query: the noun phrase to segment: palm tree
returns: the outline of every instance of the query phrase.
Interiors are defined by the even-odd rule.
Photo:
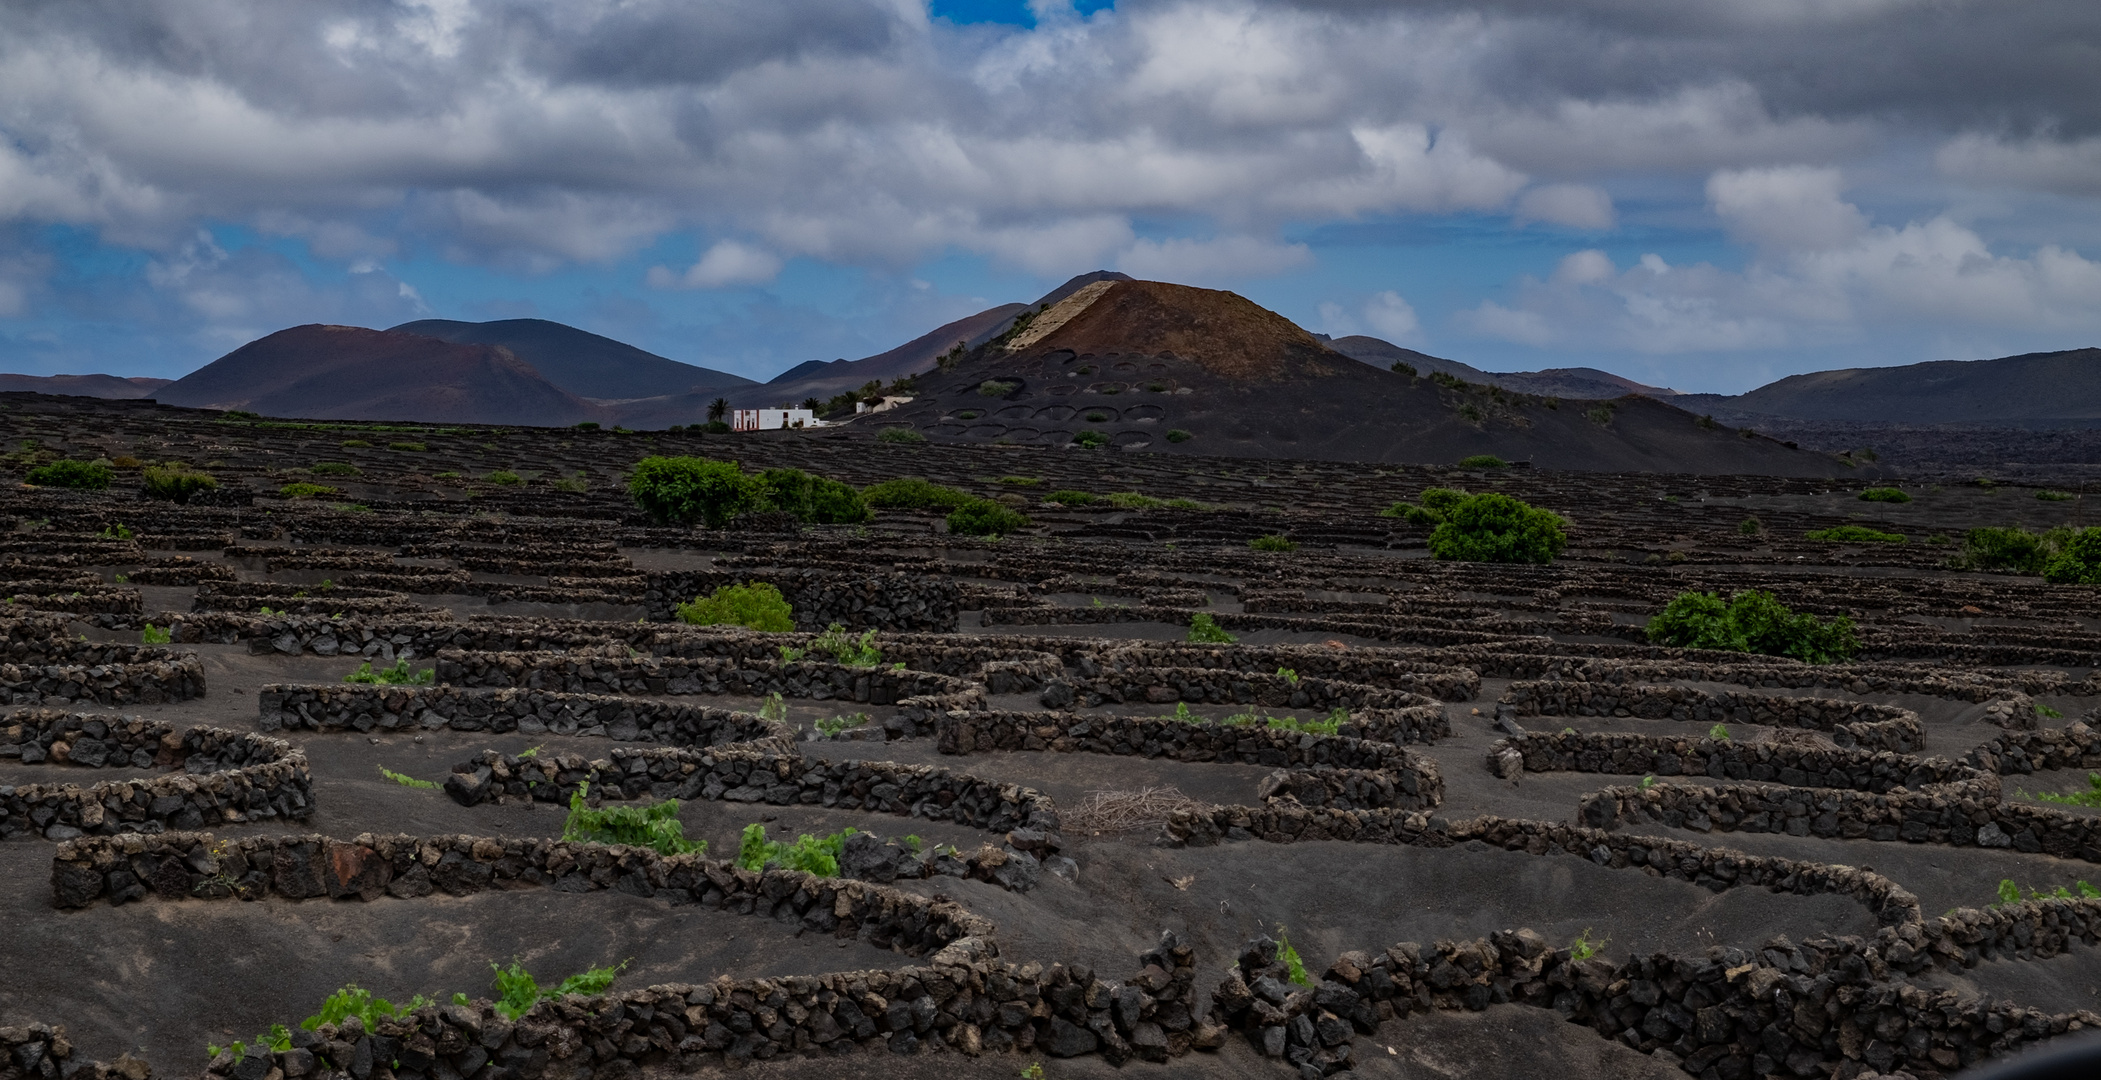
[[[707,416],[710,422],[722,422],[729,409],[729,404],[725,398],[719,397],[708,406]]]

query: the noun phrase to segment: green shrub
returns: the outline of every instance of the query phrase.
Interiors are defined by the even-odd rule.
[[[411,452],[427,452],[428,448],[426,444],[419,442],[397,441],[389,443],[389,450]]]
[[[278,490],[281,497],[292,499],[307,499],[337,496],[342,494],[340,490],[329,486],[300,481],[284,485]]]
[[[766,492],[758,479],[744,473],[736,462],[694,457],[649,456],[637,462],[628,480],[629,493],[640,510],[661,524],[688,525],[701,521],[711,528],[721,528],[740,514],[763,508]]]
[[[907,427],[896,426],[883,429],[877,436],[878,440],[882,442],[897,444],[921,444],[927,442],[926,435]]]
[[[172,462],[162,466],[147,466],[142,471],[142,492],[147,498],[184,504],[197,494],[218,487],[216,478],[205,472],[194,470],[178,462]]]
[[[629,962],[625,961],[615,967],[593,968],[566,978],[554,989],[543,989],[529,972],[515,959],[507,968],[491,963],[495,976],[496,999],[493,1003],[495,1011],[506,1020],[514,1022],[542,999],[556,999],[571,994],[590,996],[602,995]]]
[[[383,766],[378,767],[382,778],[401,786],[417,789],[437,789],[441,787],[440,783],[424,780],[388,769]]]
[[[1853,543],[1908,543],[1908,538],[1905,534],[1889,532],[1866,526],[1847,524],[1810,531],[1804,534],[1805,539],[1826,542]]]
[[[851,486],[835,480],[809,474],[795,468],[775,468],[764,471],[759,477],[767,502],[772,508],[792,514],[801,521],[817,524],[851,524],[867,520],[873,513],[860,493]]]
[[[2056,547],[2044,537],[2019,527],[1980,527],[1966,531],[1963,538],[1963,552],[1959,560],[1964,569],[2007,570],[2027,574],[2040,573]]]
[[[1589,959],[1597,955],[1605,945],[1609,943],[1609,939],[1591,940],[1591,928],[1586,927],[1571,944],[1569,951],[1571,961],[1578,962]]]
[[[2101,527],[2088,527],[2066,535],[2059,545],[2058,550],[2043,566],[2042,575],[2047,581],[2057,584],[2101,584]]]
[[[689,430],[701,429],[710,434],[729,434],[732,429],[728,423],[718,420],[708,422],[703,426],[689,426]]]
[[[1168,504],[1163,500],[1136,492],[1120,492],[1107,495],[1104,500],[1116,508],[1138,510],[1161,508]]]
[[[1271,534],[1258,537],[1248,542],[1253,550],[1264,552],[1288,552],[1296,550],[1298,545],[1282,534]]]
[[[157,627],[149,623],[144,626],[141,635],[141,643],[147,645],[161,645],[171,643],[172,638],[171,630]]]
[[[850,827],[824,837],[802,834],[792,845],[768,840],[764,824],[752,823],[743,830],[736,862],[739,867],[752,872],[760,872],[771,864],[821,877],[836,877],[838,873],[837,861],[846,838],[856,834],[857,830]]]
[[[308,471],[313,475],[336,476],[355,476],[362,475],[362,470],[356,466],[346,463],[324,462],[311,465]]]
[[[1171,443],[1178,443],[1185,442],[1193,438],[1193,434],[1187,430],[1181,429],[1170,429],[1166,434],[1167,441]]]
[[[515,472],[507,470],[497,470],[489,473],[483,478],[486,482],[500,486],[513,486],[523,483],[523,478]]]
[[[1858,497],[1862,501],[1886,503],[1908,503],[1913,500],[1908,494],[1899,489],[1891,487],[1878,487],[1863,490]]]
[[[367,448],[373,445],[369,440],[359,439],[349,439],[341,441],[340,446],[347,448]]]
[[[436,669],[432,668],[416,671],[412,670],[407,659],[402,657],[392,666],[375,670],[370,661],[364,662],[359,670],[344,677],[343,682],[351,684],[392,685],[430,685],[434,683]]]
[[[2072,493],[2055,490],[2043,490],[2037,492],[2035,497],[2039,500],[2056,502],[2063,501],[2072,501],[2075,497]]]
[[[100,490],[108,488],[113,477],[113,470],[109,464],[99,461],[58,460],[29,470],[25,478],[31,485],[82,490]]]
[[[979,385],[976,392],[982,396],[993,397],[1004,397],[1012,393],[1019,388],[1020,383],[1010,380],[986,380]]]
[[[1743,520],[1738,527],[1738,533],[1743,536],[1754,537],[1762,534],[1764,530],[1763,523],[1753,515]]]
[[[1445,513],[1428,538],[1429,550],[1437,559],[1505,563],[1548,563],[1567,546],[1562,517],[1499,493],[1486,493],[1463,497]],[[1425,510],[1430,510],[1430,492],[1424,492]]]
[[[1087,506],[1098,500],[1093,494],[1081,491],[1068,489],[1051,492],[1044,497],[1044,501],[1057,503],[1068,507]]]
[[[2087,776],[2088,786],[2087,790],[2063,794],[2048,792],[2037,793],[2034,797],[2041,801],[2060,804],[2090,807],[2101,807],[2101,773],[2090,772]]]
[[[1381,512],[1380,516],[1405,518],[1409,523],[1433,528],[1443,523],[1451,512],[1469,497],[1463,490],[1432,486],[1421,493],[1418,504],[1411,504],[1405,501],[1397,501]]]
[[[1211,613],[1200,612],[1194,615],[1188,631],[1187,640],[1194,643],[1206,643],[1229,644],[1236,642],[1237,638],[1218,625]]]
[[[580,843],[619,844],[649,848],[664,856],[706,852],[706,840],[695,841],[684,838],[682,824],[677,817],[679,800],[667,799],[646,806],[616,805],[593,809],[586,804],[589,783],[582,783],[571,797],[569,814],[561,837],[562,841]]]
[[[823,736],[834,737],[847,731],[865,726],[871,718],[865,711],[853,714],[835,716],[828,718],[821,718],[815,722],[815,728]]]
[[[1768,592],[1745,589],[1725,603],[1715,592],[1686,592],[1679,595],[1647,623],[1646,632],[1651,643],[1672,647],[1737,651],[1789,657],[1811,663],[1827,663],[1847,660],[1860,649],[1852,620],[1843,614],[1824,622],[1809,614],[1795,614]]]
[[[1284,927],[1280,924],[1277,930],[1277,957],[1285,966],[1289,982],[1304,987],[1311,987],[1313,983],[1297,950],[1290,943]]]
[[[929,509],[950,511],[976,501],[976,497],[957,489],[935,484],[920,478],[907,477],[882,482],[863,489],[861,495],[868,506],[889,509]]]
[[[1042,478],[1010,475],[999,477],[997,482],[1004,485],[1019,486],[1035,486],[1042,483]]]
[[[1006,506],[989,500],[978,499],[963,505],[950,512],[946,519],[951,534],[974,536],[1000,536],[1028,526],[1030,519]]]
[[[1109,437],[1104,433],[1089,429],[1083,429],[1073,436],[1071,443],[1085,449],[1097,449],[1109,443]]]
[[[766,632],[791,632],[794,628],[792,608],[775,585],[754,581],[720,587],[707,597],[698,597],[677,607],[677,617],[684,623],[703,626],[730,625]]]
[[[799,651],[783,648],[783,659],[788,661],[790,652],[794,652],[797,659],[804,652],[827,652],[841,665],[855,667],[874,667],[882,664],[883,652],[873,644],[877,631],[871,628],[857,638],[846,633],[843,624],[835,622],[811,641],[808,649]]]
[[[1457,463],[1457,467],[1469,469],[1499,469],[1509,467],[1509,463],[1497,456],[1490,454],[1468,456]]]
[[[2078,892],[2061,885],[2050,891],[2040,891],[2030,888],[2024,897],[2021,889],[2013,879],[2002,879],[1996,891],[1998,902],[1987,907],[1996,907],[2043,899],[2092,899],[2101,898],[2101,890],[2082,880],[2074,882]]]

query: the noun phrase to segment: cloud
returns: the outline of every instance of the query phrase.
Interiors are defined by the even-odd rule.
[[[1943,214],[1897,226],[1875,224],[1841,196],[1840,177],[1834,170],[1794,167],[1715,173],[1707,185],[1716,213],[1732,231],[1759,245],[1759,256],[1739,272],[1702,264],[1675,267],[1653,252],[1622,271],[1602,250],[1568,254],[1544,280],[1528,277],[1518,282],[1514,306],[1486,300],[1459,314],[1460,325],[1483,337],[1537,346],[1628,349],[1649,354],[1720,352],[1800,346],[1918,328],[2101,331],[2101,264],[2051,244],[2025,256],[1997,253],[1977,232]]]
[[[1516,217],[1519,222],[1536,221],[1582,229],[1601,230],[1613,228],[1615,221],[1614,209],[1610,196],[1601,189],[1589,185],[1569,184],[1556,184],[1537,187],[1525,191],[1516,204]]]
[[[784,264],[781,258],[765,250],[730,240],[716,242],[692,267],[679,276],[659,265],[648,272],[648,284],[658,288],[680,287],[709,289],[735,285],[763,284],[775,279]]]
[[[2013,140],[1971,132],[1946,142],[1935,154],[1935,163],[1940,172],[1967,184],[1985,188],[2004,185],[2079,197],[2101,196],[2101,136],[2068,141],[2044,138]]]
[[[1221,284],[1247,278],[1269,276],[1307,264],[1312,260],[1311,251],[1303,244],[1281,244],[1244,236],[1231,236],[1208,240],[1171,239],[1164,241],[1140,240],[1118,257],[1116,268],[1135,277],[1196,284],[1205,283]]]
[[[1365,306],[1363,314],[1365,320],[1378,335],[1390,341],[1401,341],[1415,336],[1420,328],[1418,317],[1413,307],[1396,292],[1389,290],[1375,294]]]

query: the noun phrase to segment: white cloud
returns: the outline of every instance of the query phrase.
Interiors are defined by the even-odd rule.
[[[708,289],[737,285],[763,284],[775,279],[784,264],[781,258],[771,252],[731,240],[721,240],[714,245],[680,277],[663,267],[653,267],[648,276],[648,283],[658,288],[677,287]]]
[[[1522,194],[1516,204],[1516,217],[1519,222],[1537,221],[1583,229],[1600,230],[1613,228],[1616,219],[1612,200],[1606,192],[1594,186],[1574,184],[1555,184],[1531,188]]]
[[[1735,235],[1764,247],[1786,251],[1836,250],[1854,243],[1869,229],[1866,218],[1857,208],[1841,199],[1842,177],[1837,169],[1802,165],[1716,172],[1708,181],[1707,192],[1714,208]]]
[[[2039,139],[2011,140],[1971,132],[1950,140],[1936,151],[1935,164],[1941,173],[1966,183],[1982,187],[2005,185],[2075,196],[2101,196],[2101,136],[2073,140]]]
[[[1378,335],[1389,341],[1399,342],[1414,337],[1421,327],[1414,308],[1396,292],[1388,290],[1375,294],[1365,305],[1363,314],[1365,320]]]
[[[1311,252],[1304,244],[1281,244],[1244,236],[1229,236],[1210,240],[1169,239],[1165,241],[1139,240],[1117,258],[1117,269],[1143,279],[1157,279],[1189,284],[1220,284],[1246,278],[1273,275],[1312,262]]]

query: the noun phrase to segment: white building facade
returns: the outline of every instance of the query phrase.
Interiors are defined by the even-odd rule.
[[[813,427],[820,426],[812,410],[800,408],[763,408],[759,409],[737,409],[732,411],[732,431],[750,431]]]

